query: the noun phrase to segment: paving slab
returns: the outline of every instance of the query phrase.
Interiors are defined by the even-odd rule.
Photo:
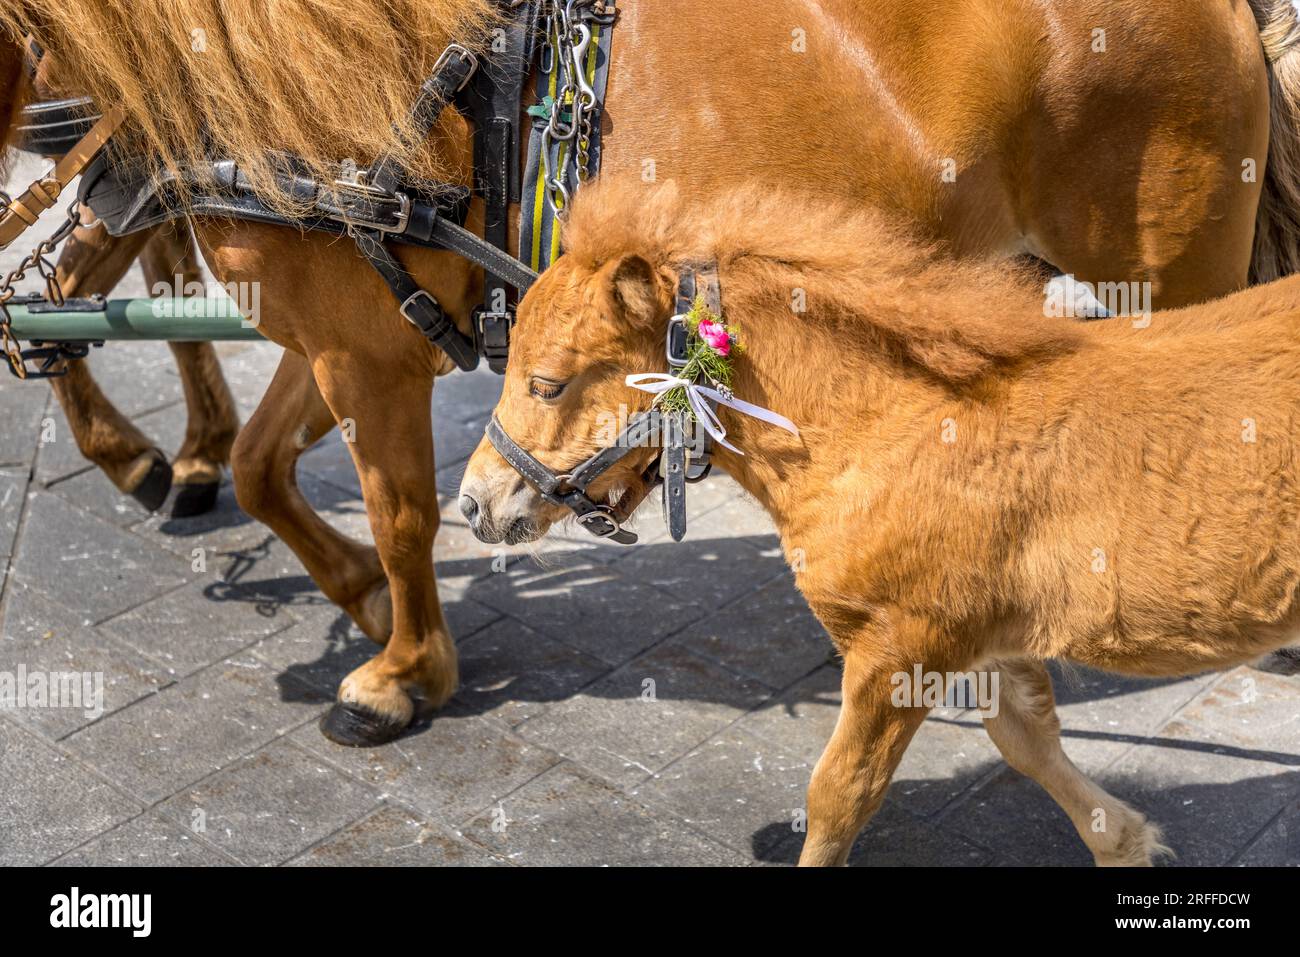
[[[515,620],[504,618],[459,645],[461,686],[454,700],[455,707],[468,713],[489,715],[512,727],[544,712],[550,705],[570,698],[582,688],[610,671],[610,665],[535,632]]]
[[[9,709],[12,717],[51,739],[61,738],[160,690],[172,681],[165,666],[85,626],[81,616],[44,597],[18,580],[7,590],[3,615],[3,631],[0,637],[0,671],[16,677],[22,669],[29,676],[42,674],[47,682],[62,684],[71,675],[72,685],[66,687],[74,701],[47,702],[46,706]]]
[[[138,605],[183,583],[187,569],[178,559],[157,550],[133,535],[71,505],[53,494],[38,491],[29,498],[25,536],[20,553],[13,561],[14,575],[64,606],[99,621]]]
[[[748,566],[744,586],[749,589],[744,598],[689,626],[672,640],[733,670],[755,678],[774,688],[784,688],[828,662],[835,654],[834,646],[787,574],[783,574],[784,563],[777,559],[760,559]],[[757,588],[755,579],[773,570],[779,577]]]
[[[513,564],[503,573],[489,575],[476,581],[466,594],[474,600],[504,612],[543,633],[612,664],[622,663],[705,614],[705,609],[617,571],[613,566],[579,559],[571,561],[562,554],[546,561],[553,567],[541,567],[532,562]]]
[[[914,816],[887,798],[881,808],[868,824],[853,846],[847,864],[851,867],[987,867],[996,860],[991,851],[950,831]],[[785,837],[783,842],[760,858],[764,863],[792,865],[797,863],[805,835],[799,833]],[[781,825],[783,836],[786,827]]]
[[[236,862],[181,826],[163,818],[152,810],[122,824],[53,861],[56,866],[81,867],[124,866],[135,867],[160,867],[233,866]]]
[[[1133,750],[1097,779],[1104,788],[1136,807],[1163,828],[1166,843],[1177,853],[1176,863],[1192,866],[1225,865],[1273,819],[1300,791],[1300,767],[1290,761],[1282,763],[1207,740],[1202,728],[1176,719],[1163,728],[1150,744]]]
[[[131,793],[152,803],[160,800],[222,768],[303,723],[321,715],[332,699],[290,677],[278,676],[270,666],[249,654],[200,672],[173,685],[166,695],[155,695],[82,730],[66,739],[69,749],[122,784]]]
[[[51,400],[49,388],[41,383],[14,381],[0,384],[0,406],[5,412],[0,418],[0,466],[17,466],[30,467],[36,456],[43,425],[46,419],[53,421],[46,409]]]
[[[378,793],[282,739],[229,764],[211,776],[184,789],[157,807],[160,814],[194,831],[243,864],[264,865],[284,862],[373,810],[379,799]]]
[[[470,838],[515,864],[551,866],[641,866],[664,865],[718,866],[747,864],[745,856],[715,842],[678,819],[655,812],[566,762],[501,800],[498,805],[476,818],[464,830]]]
[[[1051,668],[1062,728],[1062,747],[1072,761],[1089,775],[1098,773],[1149,737],[1217,677],[1213,673],[1179,679],[1146,679],[1108,674],[1081,666],[1053,662]]]
[[[653,807],[668,810],[714,840],[760,860],[806,819],[806,792],[813,765],[788,754],[766,740],[733,727],[710,739],[627,793]]]
[[[95,631],[114,637],[121,643],[164,663],[173,677],[183,677],[243,650],[260,639],[291,626],[294,622],[287,615],[261,614],[256,604],[218,601],[210,593],[211,580],[199,579],[102,623]]]
[[[456,827],[507,794],[541,774],[560,760],[553,752],[526,741],[496,723],[477,716],[458,715],[452,711],[426,718],[405,736],[379,749],[344,748],[325,739],[313,723],[293,732],[291,740],[363,782],[450,827]]]
[[[0,791],[0,866],[44,864],[141,812],[143,806],[120,792],[64,752],[44,742],[9,719],[0,714],[0,779],[5,785]]]
[[[1287,803],[1279,814],[1233,862],[1239,866],[1300,867],[1300,797]]]
[[[817,669],[742,718],[737,726],[754,732],[809,763],[815,763],[828,742],[837,722],[841,703],[841,673],[837,664],[832,663]]]
[[[0,568],[6,566],[12,554],[20,516],[25,503],[28,484],[28,471],[22,468],[0,468]]]
[[[758,682],[737,675],[680,647],[661,646],[594,683],[572,698],[551,707],[545,713],[520,725],[520,733],[527,739],[565,755],[619,786],[628,787],[663,769],[769,698],[770,691]]]
[[[290,862],[294,866],[368,866],[391,867],[498,866],[506,863],[469,842],[457,833],[395,805],[385,804],[379,809],[336,833]]]
[[[381,649],[360,631],[347,616],[340,613],[331,628],[323,629],[315,622],[297,624],[260,641],[249,649],[249,653],[270,665],[277,675],[277,680],[293,679],[314,687],[331,696],[336,694],[339,684],[349,673],[369,660]]]

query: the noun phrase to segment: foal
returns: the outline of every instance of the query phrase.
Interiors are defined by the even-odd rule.
[[[1066,811],[1099,864],[1148,864],[1160,847],[1157,827],[1083,776],[1061,750],[1045,659],[1056,658],[1138,675],[1182,675],[1241,663],[1294,637],[1300,576],[1300,462],[1291,432],[1300,410],[1300,279],[1289,279],[1185,310],[1086,324],[1044,318],[1043,288],[1002,265],[944,262],[864,212],[742,190],[694,209],[667,190],[607,182],[580,197],[565,232],[567,252],[525,298],[497,415],[505,433],[548,467],[564,474],[603,445],[599,412],[648,410],[653,398],[624,384],[628,375],[666,372],[664,342],[680,263],[714,261],[719,269],[723,315],[744,348],[732,359],[734,395],[794,420],[798,435],[719,406],[727,440],[744,454],[715,446],[715,461],[771,512],[788,556],[797,551],[796,582],[843,657],[843,705],[836,729],[811,778],[803,864],[843,864],[858,833],[875,811],[926,708],[895,705],[900,676],[991,669],[999,674],[1000,698],[985,727],[1009,764],[1039,782]],[[559,517],[485,441],[467,467],[461,501],[483,541],[537,538]],[[588,490],[593,499],[611,501],[649,465],[657,449],[631,452]]]

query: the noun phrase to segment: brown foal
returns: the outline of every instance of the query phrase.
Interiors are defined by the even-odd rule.
[[[949,676],[986,668],[1000,679],[985,726],[1010,765],[1037,780],[1067,812],[1099,864],[1148,864],[1160,846],[1158,829],[1086,778],[1062,752],[1045,660],[1056,658],[1138,675],[1183,675],[1237,664],[1294,639],[1300,620],[1299,445],[1291,430],[1300,411],[1300,278],[1285,279],[1209,303],[1141,319],[1084,324],[1045,316],[1044,287],[1004,264],[953,264],[852,207],[751,190],[705,198],[606,180],[578,198],[565,231],[566,253],[534,286],[522,304],[497,417],[508,435],[553,471],[568,472],[607,442],[600,413],[646,411],[654,400],[624,383],[627,375],[666,371],[664,343],[680,263],[717,262],[725,321],[738,329],[743,349],[733,360],[735,395],[793,419],[799,436],[719,407],[728,438],[744,455],[715,446],[715,461],[772,514],[787,556],[797,555],[795,581],[843,658],[843,703],[835,731],[811,777],[803,864],[838,864],[875,810],[927,708],[894,692],[916,672]],[[485,439],[469,463],[461,492],[478,504],[473,528],[483,541],[499,541],[508,528],[536,538],[568,512],[541,499]],[[612,504],[658,452],[634,450],[588,492]]]
[[[1155,305],[1174,306],[1233,292],[1249,280],[1269,137],[1271,74],[1251,7],[1214,0],[1154,0],[1138,5],[1102,0],[986,0],[773,2],[661,0],[621,8],[604,117],[603,175],[672,180],[695,195],[756,178],[905,217],[951,254],[1033,255],[1090,282],[1149,281]],[[238,500],[293,548],[323,590],[385,648],[343,681],[333,736],[347,743],[373,745],[397,735],[413,715],[412,693],[440,706],[456,688],[456,651],[439,606],[431,549],[439,523],[428,402],[433,382],[450,364],[399,317],[388,290],[348,244],[271,227],[201,220],[194,224],[203,254],[219,282],[261,282],[262,331],[287,352],[259,409],[235,442],[233,463]],[[185,108],[243,165],[269,146],[290,145],[318,163],[356,155],[393,127],[400,83],[411,98],[454,27],[485,11],[485,0],[356,0],[334,25],[255,0],[139,0],[121,9],[90,0],[65,0],[33,20],[26,0],[0,0],[0,19],[18,33],[30,31],[76,71],[68,82],[98,99],[123,105],[143,144],[174,155],[178,134],[163,121]],[[374,534],[375,548],[346,539],[318,518],[293,484],[297,455],[343,419],[354,424],[353,452]],[[403,249],[403,261],[464,328],[482,287],[481,273],[450,254]],[[469,126],[449,114],[420,169],[462,184],[470,179]],[[1267,204],[1270,242],[1253,264],[1288,260],[1284,194]],[[1294,149],[1295,136],[1280,99],[1272,149]],[[333,117],[340,104],[356,106],[346,123],[302,123],[303,115]],[[188,29],[205,26],[206,52],[194,56]],[[1269,49],[1271,60],[1296,56],[1280,38]],[[1275,13],[1295,23],[1288,3]]]

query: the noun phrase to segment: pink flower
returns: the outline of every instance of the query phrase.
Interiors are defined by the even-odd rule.
[[[721,356],[728,356],[731,345],[730,336],[723,325],[706,320],[702,320],[698,325],[697,332],[701,339],[711,348]]]

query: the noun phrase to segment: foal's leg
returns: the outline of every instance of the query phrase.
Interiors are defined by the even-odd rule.
[[[215,506],[221,478],[222,466],[229,462],[231,449],[239,428],[238,416],[233,398],[222,374],[215,349],[210,342],[174,342],[169,344],[177,363],[185,395],[187,411],[186,437],[172,465],[178,493],[173,503],[173,515],[180,517],[204,514]],[[158,228],[139,257],[149,288],[176,283],[178,290],[203,281],[187,224],[177,222]]]
[[[240,506],[250,515],[270,527],[294,551],[325,595],[346,610],[368,636],[380,643],[386,642],[393,627],[387,581],[377,551],[340,533],[321,518],[303,496],[296,483],[296,464],[302,452],[333,428],[336,421],[319,392],[306,359],[287,349],[259,406],[235,442],[232,455],[235,490]]]
[[[439,522],[430,403],[434,371],[427,354],[411,350],[397,358],[382,354],[385,344],[380,340],[373,348],[381,355],[365,354],[358,339],[357,348],[317,356],[312,366],[322,394],[338,421],[350,420],[354,438],[351,446],[376,544],[391,587],[393,626],[390,641],[374,659],[352,672],[340,686],[339,701],[321,723],[322,733],[338,743],[357,746],[381,744],[397,736],[411,721],[415,708],[408,692],[419,690],[430,705],[438,708],[452,696],[457,683],[457,654],[439,603],[432,552]]]
[[[799,865],[844,865],[857,835],[880,806],[897,765],[928,711],[925,707],[897,708],[891,698],[891,677],[899,672],[911,674],[911,666],[901,662],[897,653],[883,654],[883,643],[865,640],[846,645],[842,686],[842,706],[834,733],[815,767],[807,793],[808,829]],[[935,670],[938,666],[927,660],[924,666]]]
[[[163,452],[111,404],[98,387],[85,361],[69,362],[67,375],[50,380],[52,389],[67,418],[74,437],[82,454],[100,468],[120,491],[130,495],[152,512],[166,499],[172,480],[172,471]],[[77,228],[67,242],[57,264],[57,275],[64,294],[69,297],[87,297],[95,294],[108,295],[130,268],[151,235],[146,231],[118,238],[111,237],[103,227],[85,226]]]
[[[995,662],[989,667],[1000,674],[997,717],[985,717],[985,728],[1009,766],[1039,783],[1066,812],[1099,866],[1150,866],[1155,853],[1170,853],[1161,842],[1159,828],[1148,822],[1140,812],[1105,792],[1073,765],[1062,749],[1050,675],[1042,663],[1028,659],[1013,659]]]

